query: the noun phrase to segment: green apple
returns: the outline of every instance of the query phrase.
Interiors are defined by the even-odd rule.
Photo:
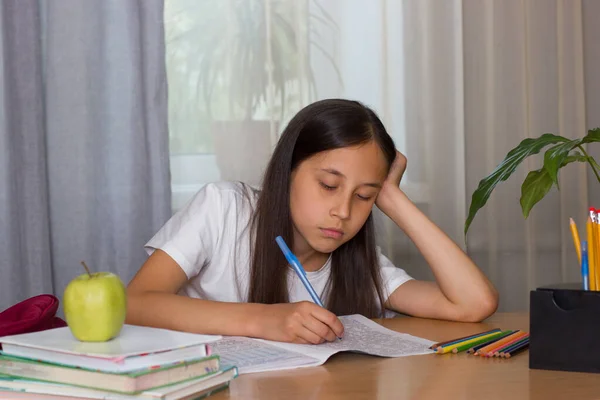
[[[63,297],[63,307],[67,324],[74,337],[83,342],[104,342],[118,336],[124,323],[126,314],[126,290],[119,276],[110,272],[102,272],[92,273],[88,272],[77,277],[70,282],[65,289]]]

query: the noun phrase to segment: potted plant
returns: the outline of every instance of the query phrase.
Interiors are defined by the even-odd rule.
[[[188,16],[186,23],[182,23],[178,32],[174,32],[168,40],[186,48],[187,83],[195,88],[202,112],[206,113],[219,169],[223,180],[240,180],[256,184],[277,139],[278,125],[288,111],[296,110],[305,102],[315,97],[315,82],[308,55],[311,47],[322,51],[331,63],[339,78],[339,73],[332,56],[313,40],[307,27],[319,23],[330,29],[337,29],[335,22],[318,3],[313,1],[315,12],[309,12],[308,1],[260,0],[205,0],[201,1],[187,1],[182,9]]]
[[[516,147],[509,152],[505,158],[495,169],[492,173],[480,181],[478,187],[472,195],[469,213],[464,226],[465,237],[472,221],[478,211],[484,206],[495,187],[501,182],[507,180],[524,159],[534,154],[538,154],[544,147],[551,146],[545,151],[543,166],[539,169],[530,171],[522,184],[520,203],[524,217],[527,218],[533,206],[541,200],[555,184],[559,190],[558,171],[562,168],[574,162],[584,162],[588,163],[596,177],[600,182],[600,167],[594,158],[585,151],[583,144],[600,141],[600,127],[588,131],[586,136],[576,139],[570,139],[562,136],[549,133],[544,134],[537,138],[529,138],[524,140]]]

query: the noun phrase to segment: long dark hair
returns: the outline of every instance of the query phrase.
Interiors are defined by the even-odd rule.
[[[292,249],[293,243],[293,225],[290,212],[290,193],[291,173],[301,162],[319,152],[361,144],[374,140],[384,153],[389,169],[396,155],[394,142],[375,113],[360,102],[340,99],[327,99],[310,104],[295,115],[282,134],[263,177],[262,187],[252,221],[251,230],[253,239],[249,297],[250,302],[270,304],[288,302],[287,271],[287,262],[274,239],[280,234]],[[337,315],[360,314],[370,317],[380,317],[384,311],[384,302],[379,264],[377,256],[372,212],[364,225],[354,237],[334,251],[332,255],[330,276],[326,290],[328,297],[326,307]]]

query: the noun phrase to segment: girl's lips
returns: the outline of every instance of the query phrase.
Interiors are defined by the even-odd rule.
[[[324,236],[332,238],[337,239],[341,238],[343,235],[343,231],[331,228],[321,228],[321,230],[324,235]]]

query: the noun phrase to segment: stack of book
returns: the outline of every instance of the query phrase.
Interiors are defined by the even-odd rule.
[[[31,399],[90,399],[123,400],[142,399],[187,400],[203,398],[228,387],[230,381],[238,375],[237,367],[221,368],[219,354],[211,354],[211,343],[220,340],[220,336],[200,335],[161,329],[129,325],[124,325],[118,337],[106,342],[81,342],[73,337],[68,327],[52,329],[33,333],[0,337],[0,398]]]

